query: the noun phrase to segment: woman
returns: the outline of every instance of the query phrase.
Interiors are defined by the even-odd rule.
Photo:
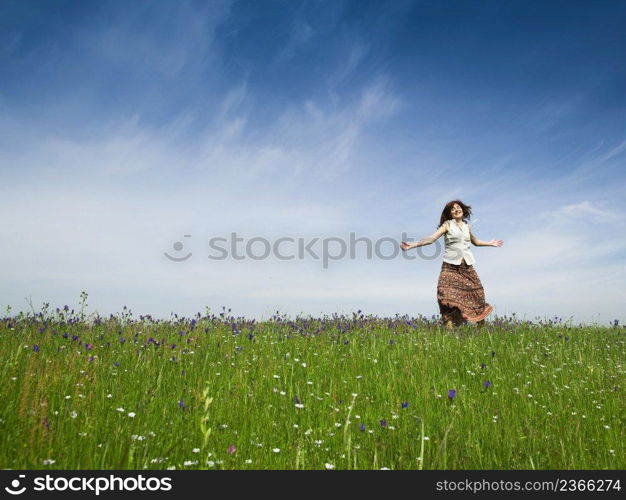
[[[445,252],[437,289],[437,297],[441,315],[446,328],[450,329],[454,325],[459,325],[467,321],[475,322],[482,326],[484,320],[493,310],[492,306],[486,303],[484,291],[480,280],[473,266],[475,260],[470,250],[470,242],[476,246],[487,246],[500,247],[504,244],[502,240],[492,240],[488,242],[477,239],[467,221],[471,218],[471,206],[465,205],[461,200],[453,200],[446,204],[441,215],[439,228],[434,234],[417,242],[412,243],[402,242],[400,246],[403,251],[431,244],[445,234]]]

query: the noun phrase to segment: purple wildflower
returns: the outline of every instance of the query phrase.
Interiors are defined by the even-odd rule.
[[[62,336],[63,338],[67,339],[69,336],[67,332],[64,332]]]
[[[487,389],[491,386],[492,386],[492,383],[490,381],[486,380],[483,383],[484,388]]]
[[[365,426],[362,422],[359,427],[360,431],[363,432],[365,431]]]
[[[85,345],[86,350],[88,351],[93,349],[93,345],[89,343]]]
[[[35,352],[39,352],[40,349],[38,345],[36,343],[33,347],[33,351]]]
[[[120,337],[119,341],[121,342],[119,343],[125,343],[126,339],[124,337]]]
[[[73,335],[72,337],[72,341],[75,341],[79,340],[79,336],[77,335]]]
[[[117,367],[121,366],[120,365],[120,363],[118,362],[114,362],[114,366]]]
[[[449,400],[453,400],[456,396],[457,391],[454,389],[450,389],[448,392],[448,398]]]
[[[228,448],[228,453],[232,455],[233,454],[236,452],[236,446],[233,444],[231,444]]]
[[[178,401],[178,405],[180,408],[184,408],[185,406],[185,405],[182,399]]]
[[[401,406],[403,409],[408,408],[409,404],[407,401],[406,401],[402,403]]]
[[[301,404],[301,402],[298,397],[299,396],[295,396],[294,399],[294,403],[297,404]]]
[[[91,355],[88,359],[89,362],[93,362],[95,358],[92,356]]]
[[[383,420],[380,420],[380,425],[384,428],[388,427],[386,426],[388,425],[386,420],[385,419],[381,419]]]

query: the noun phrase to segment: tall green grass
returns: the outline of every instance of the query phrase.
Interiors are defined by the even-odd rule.
[[[163,321],[130,318],[129,313],[96,322],[61,314],[5,317],[0,327],[0,467],[15,469],[383,469],[625,469],[625,329],[498,321],[480,329],[468,325],[449,333],[427,319],[363,317],[298,318],[294,321],[278,316],[261,323],[221,315]]]

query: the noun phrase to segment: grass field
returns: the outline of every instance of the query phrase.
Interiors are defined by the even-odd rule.
[[[446,333],[433,318],[397,316],[388,319],[362,315],[290,319],[278,314],[263,323],[232,317],[229,311],[156,321],[146,315],[135,319],[129,310],[106,319],[68,310],[49,311],[47,306],[40,312],[3,317],[0,327],[0,467],[15,469],[397,469],[626,469],[624,374],[626,330],[621,327],[587,327],[564,324],[561,320],[526,322],[500,317],[480,329],[470,325]]]

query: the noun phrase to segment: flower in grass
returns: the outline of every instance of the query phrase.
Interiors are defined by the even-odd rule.
[[[33,347],[33,351],[35,352],[39,352],[40,349],[38,345],[36,343]]]
[[[408,408],[409,404],[407,401],[406,401],[402,403],[401,406],[403,409]]]
[[[182,399],[178,401],[178,405],[180,408],[184,408],[185,406],[185,405]]]
[[[129,412],[128,415],[128,417],[133,418],[137,415],[136,414],[135,412]]]
[[[278,448],[274,448],[271,450],[275,453],[279,453],[281,450]]]
[[[120,407],[115,410],[121,413],[125,412],[125,409],[121,407]]]
[[[194,453],[199,453],[200,451],[200,449],[199,448],[195,448],[191,451]]]
[[[381,421],[380,419],[380,423],[381,427],[386,428],[387,426],[388,425],[386,420],[384,419],[382,419]]]
[[[93,357],[95,356],[91,356],[88,358],[88,362],[93,362],[95,358]]]
[[[43,461],[43,465],[51,465],[55,463],[57,461],[53,459],[44,459]]]
[[[93,349],[93,345],[89,343],[88,343],[85,345],[85,349],[88,351]]]
[[[78,415],[76,411],[72,411],[70,414],[70,417],[74,419],[77,418]]]
[[[73,335],[72,337],[72,341],[75,341],[79,340],[79,336],[77,335]]]
[[[491,386],[492,386],[492,383],[490,381],[486,380],[483,382],[483,386],[486,390],[487,389]]]
[[[186,466],[198,465],[198,461],[184,461],[183,465]]]
[[[450,389],[448,392],[448,398],[449,400],[453,400],[456,396],[457,391],[454,389]]]
[[[335,468],[335,465],[334,465],[330,463],[325,463],[325,469],[327,470],[331,470]]]
[[[365,426],[362,422],[359,427],[360,431],[363,432],[365,431]]]
[[[236,453],[236,446],[233,444],[231,444],[228,448],[228,453],[232,455]]]
[[[302,404],[297,403],[299,404],[295,404],[295,407],[299,409],[305,408],[304,407],[304,405]]]
[[[121,342],[119,343],[125,343],[126,339],[124,337],[120,337],[119,341]]]

